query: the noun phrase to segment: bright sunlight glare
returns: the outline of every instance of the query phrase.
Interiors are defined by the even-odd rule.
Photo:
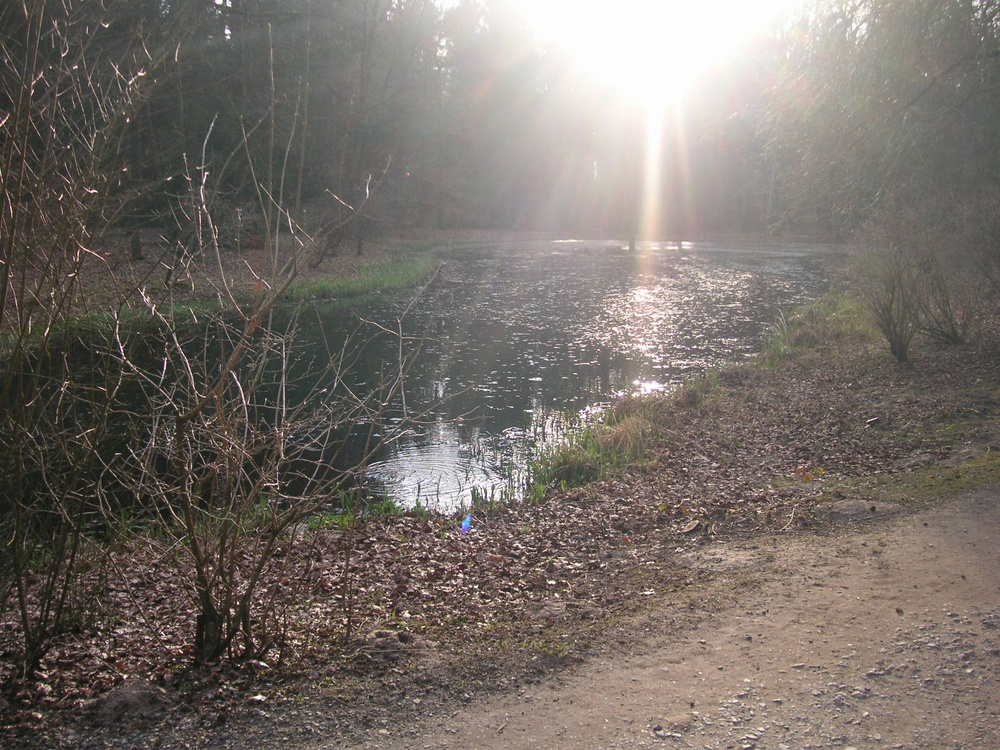
[[[519,0],[524,18],[542,43],[552,45],[576,64],[581,71],[615,87],[620,93],[648,110],[655,109],[678,97],[691,87],[699,76],[722,59],[730,56],[738,46],[802,0],[603,0]]]

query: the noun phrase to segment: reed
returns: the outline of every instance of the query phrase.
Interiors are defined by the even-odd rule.
[[[531,502],[541,502],[549,489],[565,490],[609,478],[641,460],[653,442],[656,434],[655,424],[646,418],[634,414],[618,419],[613,409],[605,412],[599,422],[581,427],[571,432],[564,442],[538,452],[530,462],[526,473],[527,497]]]
[[[787,358],[796,352],[821,349],[850,339],[877,340],[877,334],[861,300],[832,290],[818,301],[797,308],[787,315],[779,312],[778,317],[765,341],[760,359],[762,364],[766,366]]]

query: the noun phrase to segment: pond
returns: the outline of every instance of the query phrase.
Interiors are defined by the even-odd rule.
[[[452,512],[469,506],[474,498],[498,497],[537,448],[560,438],[581,415],[602,407],[622,393],[670,390],[691,375],[756,354],[778,313],[819,297],[843,277],[847,253],[837,246],[774,244],[642,243],[632,252],[610,243],[563,241],[470,246],[449,251],[437,280],[416,299],[401,300],[360,314],[373,325],[401,331],[411,358],[405,380],[406,409],[423,417],[380,449],[368,471],[369,483],[399,504]],[[397,336],[374,336],[358,354],[350,378],[354,388],[372,387],[379,374],[391,369],[400,347]],[[329,339],[356,329],[358,316],[319,306],[314,319],[303,317],[300,345],[330,347]],[[310,341],[321,330],[327,341]]]

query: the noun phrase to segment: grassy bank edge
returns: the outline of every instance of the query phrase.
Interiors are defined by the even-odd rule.
[[[427,283],[434,275],[440,265],[440,260],[432,254],[432,247],[421,251],[410,249],[398,255],[394,254],[383,262],[368,266],[364,266],[349,276],[307,277],[299,278],[289,287],[283,302],[290,304],[312,301],[334,302],[347,305],[361,304],[379,295],[417,288]]]
[[[347,273],[320,273],[304,274],[288,288],[282,304],[291,306],[309,302],[321,302],[325,305],[349,307],[368,305],[380,296],[418,288],[428,283],[440,268],[441,261],[437,254],[441,244],[425,240],[385,246],[373,255],[379,259],[369,264],[362,264]],[[119,305],[116,309],[81,313],[56,331],[45,332],[45,338],[66,350],[82,351],[103,346],[109,333],[145,335],[172,329],[183,330],[212,318],[236,318],[239,314],[230,301],[217,294],[205,295],[172,303],[156,305],[154,311],[145,305]],[[0,357],[12,355],[18,346],[25,352],[35,348],[44,338],[40,329],[25,336],[12,331],[0,335]],[[253,290],[237,288],[233,290],[233,299],[242,308],[251,308],[254,302]]]
[[[529,468],[526,497],[532,502],[543,502],[549,492],[566,492],[595,483],[620,478],[630,469],[642,470],[648,456],[674,437],[702,409],[711,408],[739,391],[743,399],[754,390],[754,382],[781,368],[808,369],[823,368],[826,361],[842,352],[876,343],[881,339],[863,302],[855,296],[832,291],[822,298],[778,316],[767,336],[761,352],[751,360],[693,376],[677,389],[664,393],[624,396],[603,413],[599,422],[575,430],[563,443],[540,453]],[[937,465],[909,472],[826,481],[828,497],[867,498],[877,495],[897,504],[916,504],[952,496],[956,493],[1000,484],[1000,454],[987,452],[955,465]],[[955,425],[943,425],[940,431],[962,429]]]

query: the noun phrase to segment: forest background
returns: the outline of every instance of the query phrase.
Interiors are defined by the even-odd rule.
[[[646,113],[620,94],[622,83],[581,72],[572,55],[537,43],[516,2],[468,0],[446,5],[430,0],[181,0],[169,3],[141,0],[127,3],[69,3],[36,28],[61,60],[85,43],[88,75],[122,76],[132,89],[128,114],[116,131],[114,192],[124,199],[121,222],[162,224],[187,158],[204,153],[228,212],[259,205],[257,183],[267,175],[284,174],[283,202],[296,216],[307,207],[353,206],[379,181],[379,196],[366,213],[385,234],[409,227],[532,229],[621,235],[634,221],[650,171],[663,187],[651,225],[643,228],[653,238],[681,238],[711,231],[784,231],[843,236],[886,213],[903,212],[956,224],[992,201],[998,178],[998,9],[994,2],[967,0],[860,0],[811,3],[765,28],[719,58],[672,103],[659,133],[649,134]],[[26,59],[30,21],[16,3],[5,12],[7,99],[44,66],[45,59]],[[616,56],[631,41],[615,37],[593,55]],[[670,43],[670,29],[663,29],[664,50]]]

